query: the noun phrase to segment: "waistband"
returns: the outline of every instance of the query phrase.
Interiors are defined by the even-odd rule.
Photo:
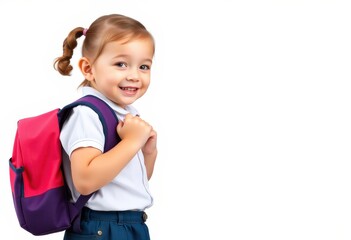
[[[111,221],[115,221],[118,223],[142,223],[146,222],[147,218],[147,214],[143,211],[100,211],[92,210],[86,207],[84,207],[82,211],[81,219],[88,220],[94,220]]]

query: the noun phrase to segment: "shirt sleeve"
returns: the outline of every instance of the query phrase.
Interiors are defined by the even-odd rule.
[[[61,144],[66,153],[70,156],[75,149],[82,147],[93,147],[103,152],[104,146],[105,137],[103,133],[103,128],[97,113],[90,108],[86,106],[78,106],[73,108],[69,116],[63,125],[60,135]]]

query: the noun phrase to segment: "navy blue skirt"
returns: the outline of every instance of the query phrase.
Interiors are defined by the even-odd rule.
[[[96,211],[86,208],[84,208],[82,212],[81,219],[81,228],[82,232],[78,233],[71,229],[65,230],[64,240],[86,240],[90,239],[111,240],[150,240],[149,231],[147,226],[145,223],[147,216],[145,212],[141,211]]]

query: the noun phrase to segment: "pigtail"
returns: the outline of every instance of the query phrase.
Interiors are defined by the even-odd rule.
[[[72,65],[70,63],[70,59],[72,58],[74,49],[77,45],[77,39],[81,37],[82,36],[84,32],[84,28],[80,27],[77,27],[70,32],[65,40],[64,39],[63,46],[63,54],[62,56],[55,59],[54,64],[54,68],[61,74],[66,76],[70,75],[70,74],[73,69]]]

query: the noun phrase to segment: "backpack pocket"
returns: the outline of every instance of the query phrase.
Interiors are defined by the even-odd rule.
[[[24,187],[23,180],[23,174],[24,168],[22,167],[15,167],[15,166],[12,162],[12,158],[10,158],[9,163],[10,175],[10,179],[12,194],[14,204],[16,213],[20,224],[21,226],[25,226],[26,225],[23,214],[22,209],[22,205],[21,200],[23,197],[23,185]]]

